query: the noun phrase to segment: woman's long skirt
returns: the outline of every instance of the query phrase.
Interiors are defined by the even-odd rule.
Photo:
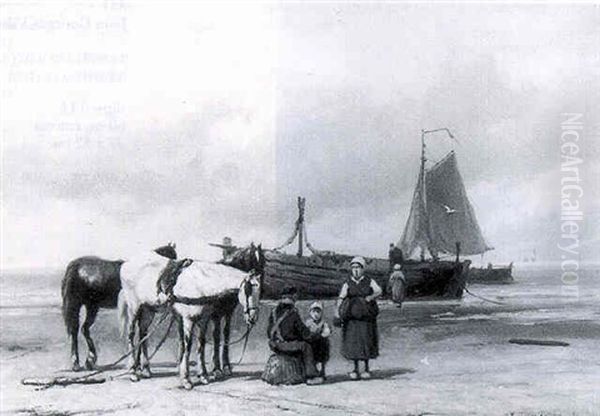
[[[353,360],[364,360],[373,359],[377,357],[379,353],[378,344],[378,334],[376,321],[354,320],[349,320],[344,323],[342,331],[342,354],[346,359]]]

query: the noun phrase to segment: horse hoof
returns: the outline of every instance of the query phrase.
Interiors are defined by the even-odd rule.
[[[202,376],[204,375],[200,376],[198,382],[199,380],[199,383],[203,385],[207,385],[209,384],[209,380],[204,376]]]
[[[136,382],[140,381],[140,377],[139,374],[135,373],[130,374],[130,378],[129,376],[131,382]]]
[[[81,370],[82,369],[80,365],[78,364],[80,363],[73,363],[71,369],[73,370],[71,371],[77,372]]]
[[[182,388],[186,390],[192,390],[193,386],[193,385],[189,379],[183,379],[181,383]]]
[[[230,366],[225,366],[223,369],[223,375],[226,376],[231,376],[232,374],[232,370]]]
[[[93,370],[95,367],[95,360],[93,360],[87,359],[85,363],[85,369],[88,370]]]
[[[149,367],[147,367],[142,370],[141,375],[144,378],[150,378],[152,377],[152,373]]]
[[[209,381],[214,381],[223,378],[223,373],[219,370],[215,370],[209,374],[207,378],[208,378]]]

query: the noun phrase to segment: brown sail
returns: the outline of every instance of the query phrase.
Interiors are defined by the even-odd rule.
[[[434,257],[441,253],[448,254],[456,254],[456,243],[460,243],[460,254],[469,255],[480,254],[490,249],[484,240],[473,209],[468,199],[466,192],[457,164],[454,152],[450,152],[446,157],[427,170],[422,169],[415,191],[409,216],[404,232],[399,245],[407,257],[411,257],[417,248],[427,249]]]
[[[425,204],[424,181],[425,171],[421,169],[413,196],[410,212],[400,241],[398,245],[407,258],[411,257],[414,252],[418,249],[423,253],[431,246],[429,236],[429,230],[428,217]]]
[[[450,152],[445,158],[427,170],[425,190],[426,194],[426,208],[429,222],[429,236],[430,244],[429,248],[432,253],[449,253],[456,254],[456,242],[460,243],[461,254],[468,255],[480,254],[490,250],[483,237],[473,209],[468,199],[466,192],[457,164],[454,152]]]

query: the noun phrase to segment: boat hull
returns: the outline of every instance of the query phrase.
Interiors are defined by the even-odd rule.
[[[275,299],[279,297],[283,288],[288,285],[294,286],[298,290],[300,299],[324,299],[337,297],[343,283],[350,274],[350,261],[353,256],[343,255],[315,255],[307,257],[301,257],[267,250],[263,288],[263,296],[267,299]],[[463,262],[437,261],[427,261],[423,262],[409,261],[404,263],[403,270],[407,281],[406,300],[427,300],[458,299],[462,297],[470,263],[468,260]],[[366,258],[365,274],[375,280],[384,290],[384,296],[389,297],[388,281],[391,270],[388,259]]]
[[[497,267],[493,268],[470,268],[467,280],[469,283],[488,284],[509,284],[514,283],[514,279],[512,275],[512,267]]]

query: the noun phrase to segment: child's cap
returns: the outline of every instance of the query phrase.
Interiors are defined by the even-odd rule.
[[[313,302],[310,306],[310,310],[317,309],[323,311],[323,306],[321,302],[317,301],[315,302]]]

